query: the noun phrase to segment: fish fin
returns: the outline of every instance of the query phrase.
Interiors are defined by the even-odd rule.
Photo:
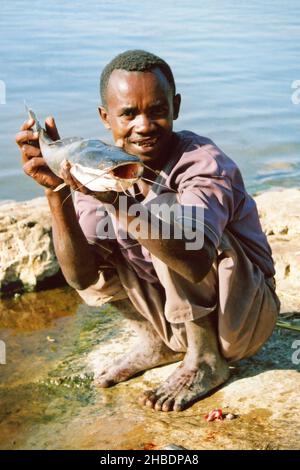
[[[62,139],[58,139],[58,140],[52,142],[47,145],[52,146],[62,142]]]
[[[66,185],[67,187],[67,183],[62,183],[56,187],[53,191],[53,192],[57,192],[64,188]]]
[[[75,142],[79,142],[86,139],[84,139],[80,137],[69,137],[65,138],[59,139],[48,144],[51,146],[52,144],[53,146],[58,144],[62,144],[67,145],[71,144]]]
[[[24,101],[24,105],[30,119],[33,119],[35,122],[34,126],[32,128],[34,132],[40,132],[42,129],[42,127],[39,122],[37,118],[35,113],[34,112],[27,104],[25,100]]]

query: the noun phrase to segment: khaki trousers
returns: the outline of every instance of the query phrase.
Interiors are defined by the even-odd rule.
[[[152,261],[159,280],[157,284],[151,284],[140,278],[120,254],[114,271],[101,271],[97,283],[84,290],[78,292],[88,305],[98,306],[118,300],[129,299],[139,314],[149,321],[166,345],[175,351],[186,351],[187,345],[185,322],[199,319],[212,313],[216,316],[218,337],[221,354],[227,359],[233,361],[252,355],[264,344],[271,334],[275,326],[279,311],[280,303],[275,292],[275,282],[273,278],[266,279],[261,270],[249,260],[238,241],[229,231],[225,230],[218,251],[217,259],[208,275],[199,283],[193,284],[182,277],[153,255]]]

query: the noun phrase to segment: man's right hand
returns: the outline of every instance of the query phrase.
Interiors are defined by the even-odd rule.
[[[65,181],[53,173],[43,158],[39,146],[39,139],[38,134],[33,132],[31,128],[34,124],[34,120],[28,119],[21,127],[20,132],[16,134],[15,140],[20,149],[23,163],[23,169],[26,174],[34,179],[38,183],[46,188],[53,189]],[[45,122],[46,132],[52,140],[57,140],[59,137],[54,118],[48,117]]]

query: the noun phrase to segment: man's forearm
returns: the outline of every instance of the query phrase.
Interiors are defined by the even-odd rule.
[[[204,243],[202,248],[194,250],[187,250],[187,244],[192,240],[186,239],[184,229],[179,239],[173,236],[175,230],[173,225],[168,225],[160,219],[152,214],[144,206],[140,220],[144,225],[145,231],[131,233],[131,222],[136,221],[137,217],[133,215],[129,215],[127,211],[117,210],[116,213],[117,217],[122,224],[137,240],[142,245],[152,254],[168,265],[172,269],[190,281],[194,283],[200,282],[208,273],[215,258],[216,253],[212,244],[204,237]],[[134,204],[140,204],[133,198],[128,197],[127,202],[127,208]],[[157,238],[150,237],[152,232],[158,234]],[[170,238],[162,235],[166,233],[170,233]]]
[[[83,289],[96,282],[98,277],[98,271],[95,256],[82,231],[77,219],[70,191],[67,187],[56,193],[50,190],[45,190],[52,216],[53,240],[56,255],[63,273],[68,283],[76,289]]]

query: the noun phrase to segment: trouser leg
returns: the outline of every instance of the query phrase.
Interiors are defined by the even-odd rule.
[[[276,323],[280,307],[280,303],[275,292],[274,284],[271,279],[266,279],[260,268],[249,260],[237,239],[229,232],[225,232],[222,240],[222,244],[218,259],[219,297],[218,308],[218,328],[220,345],[223,354],[227,359],[236,360],[255,354],[271,335]]]
[[[237,239],[227,231],[223,235],[216,262],[206,277],[198,284],[191,284],[153,255],[152,260],[159,280],[157,284],[147,283],[123,262],[117,265],[117,273],[106,279],[102,276],[95,285],[79,293],[89,305],[101,305],[105,303],[129,298],[134,308],[142,317],[150,322],[157,335],[174,351],[183,352],[187,350],[187,342],[185,322],[194,321],[208,315],[217,317],[217,330],[220,349],[224,357],[230,360],[237,360],[255,353],[264,343],[273,331],[279,311],[279,302],[271,282],[267,280],[261,270],[249,260]]]

